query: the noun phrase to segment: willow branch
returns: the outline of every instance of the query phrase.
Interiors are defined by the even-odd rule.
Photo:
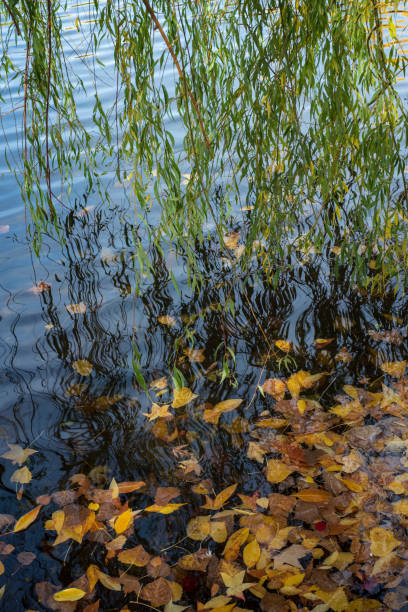
[[[18,35],[21,36],[21,31],[17,21],[6,0],[3,0],[3,2],[6,8],[9,15],[12,20],[15,27]]]
[[[185,86],[188,95],[195,110],[206,146],[209,151],[211,150],[211,145],[206,133],[202,117],[198,107],[198,104],[188,85],[186,77],[180,66],[172,46],[165,33],[153,9],[147,0],[142,0],[145,7],[152,19],[156,27],[159,31],[166,45],[181,79]]]

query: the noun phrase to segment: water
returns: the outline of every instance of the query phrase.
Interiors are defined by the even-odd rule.
[[[46,236],[40,258],[36,259],[26,238],[24,209],[15,180],[3,161],[1,166],[0,219],[4,227],[0,236],[0,454],[8,450],[7,442],[37,450],[27,463],[33,476],[18,501],[11,476],[17,466],[2,458],[0,464],[0,512],[18,517],[35,507],[37,496],[67,489],[74,474],[89,474],[104,487],[115,477],[117,482],[145,480],[146,486],[136,500],[138,509],[152,504],[157,487],[178,487],[183,507],[171,515],[145,514],[137,520],[131,546],[141,544],[152,554],[157,554],[184,538],[187,520],[202,513],[203,498],[191,489],[194,482],[210,479],[215,493],[238,481],[240,494],[266,496],[281,488],[266,481],[262,464],[248,457],[248,447],[255,424],[265,412],[276,417],[273,400],[256,389],[269,377],[285,378],[299,370],[328,373],[310,395],[328,409],[346,384],[363,385],[371,392],[381,392],[383,361],[400,361],[407,357],[407,299],[397,291],[369,297],[350,284],[347,268],[334,275],[334,256],[329,252],[295,264],[274,289],[259,271],[244,283],[224,261],[216,243],[209,240],[202,249],[202,270],[208,281],[203,291],[193,291],[187,286],[184,261],[171,252],[164,258],[155,253],[154,276],[145,280],[139,293],[134,272],[133,205],[126,187],[116,186],[114,171],[105,178],[113,200],[109,207],[92,195],[84,201],[78,181],[75,212],[64,212],[65,248]],[[63,588],[83,574],[90,562],[104,566],[104,556],[95,543],[51,546],[54,534],[43,530],[38,526],[1,539],[15,545],[16,552],[31,551],[37,556],[27,567],[18,562],[14,553],[0,558],[7,568],[0,584],[7,584],[1,604],[4,610],[48,610],[37,598],[36,584],[46,580]],[[198,398],[181,410],[174,410],[168,436],[178,431],[171,442],[146,419],[152,403],[136,380],[132,363],[135,347],[140,354],[140,370],[147,383],[164,376],[169,379],[175,365]],[[213,404],[232,397],[244,399],[237,410],[222,416],[218,427],[203,420],[203,404]],[[21,127],[21,111],[3,117],[2,147],[7,143],[16,154]],[[109,41],[99,51],[105,63],[103,97],[105,104],[114,104],[114,78]],[[383,583],[364,589],[355,577],[346,581],[353,595],[383,601],[389,591]],[[121,598],[116,592],[98,587],[102,610],[117,609],[136,597]],[[200,577],[194,590],[185,589],[184,605],[210,599],[209,585]],[[197,542],[188,541],[164,554],[171,565],[181,553],[198,550]],[[397,344],[377,339],[368,333],[398,329],[401,337]],[[84,43],[76,30],[67,30],[72,55],[80,55]],[[69,29],[77,16],[83,19],[88,7],[77,5],[63,19]],[[78,360],[89,360],[93,369],[89,376],[81,377],[72,366]],[[199,462],[201,473],[185,473],[179,463],[187,459]],[[203,349],[204,361],[191,364],[183,350]],[[273,345],[278,338],[293,343],[289,359]],[[151,399],[172,402],[172,382],[160,398],[150,391]],[[77,104],[85,121],[90,101],[82,94]],[[221,382],[223,353],[229,358],[230,377]],[[82,303],[87,307],[84,314],[71,314],[66,306]],[[352,355],[349,363],[334,359],[343,346]],[[325,349],[316,350],[315,338],[335,338]],[[247,593],[246,608],[259,610],[259,599]],[[157,321],[164,314],[175,318],[172,326]],[[41,281],[50,285],[39,294],[31,289]],[[77,59],[80,76],[87,78],[86,66]],[[57,507],[49,505],[42,511],[46,520]],[[404,580],[390,591],[403,594]],[[132,610],[146,609],[140,601],[129,605]],[[183,131],[173,125],[180,146]],[[239,229],[238,217],[231,220],[231,230]],[[345,427],[340,423],[335,431],[342,435]],[[170,278],[170,270],[176,279],[178,291]],[[85,204],[90,208],[87,214],[80,213]],[[171,70],[165,76],[171,85]],[[213,541],[212,551],[221,550]],[[378,450],[378,458],[388,454]]]

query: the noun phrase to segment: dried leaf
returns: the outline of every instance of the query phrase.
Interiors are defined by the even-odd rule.
[[[168,581],[161,577],[143,587],[141,594],[141,598],[148,601],[155,607],[159,606],[164,605],[171,601],[172,597],[172,592]]]
[[[193,393],[188,387],[183,387],[178,389],[174,389],[174,395],[172,405],[173,408],[179,408],[184,406],[198,396]]]
[[[127,530],[133,523],[133,518],[131,509],[128,509],[117,517],[114,524],[115,532],[118,534],[120,534]]]
[[[208,537],[210,533],[211,524],[210,523],[210,516],[199,516],[190,520],[187,526],[187,535],[189,538],[197,541],[201,541]]]
[[[219,510],[234,493],[238,485],[236,484],[230,486],[225,489],[216,496],[213,500],[206,496],[206,504],[201,507],[206,508],[212,510]]]
[[[143,413],[143,415],[148,417],[150,422],[158,418],[172,418],[175,416],[170,412],[169,411],[169,404],[161,405],[159,405],[155,403],[152,404],[151,412],[149,413]]]
[[[205,359],[204,353],[204,349],[200,348],[201,349],[194,349],[190,348],[188,349],[184,349],[183,352],[188,358],[191,363],[200,363],[204,361]]]
[[[219,419],[222,414],[231,411],[235,409],[242,403],[243,399],[229,399],[218,403],[214,407],[210,409],[206,409],[203,414],[203,420],[210,423],[214,424],[218,424]]]
[[[142,545],[138,545],[138,546],[134,548],[121,551],[118,556],[118,560],[123,563],[126,564],[134,565],[138,567],[143,567],[147,565],[151,558],[150,554],[146,552]]]
[[[248,537],[250,529],[246,528],[239,529],[231,535],[226,544],[223,552],[224,558],[228,561],[232,561],[236,559],[239,554],[240,548],[246,541]]]
[[[31,552],[26,551],[18,554],[17,557],[18,562],[22,565],[29,565],[36,559],[36,555],[35,554]]]
[[[243,559],[246,566],[250,568],[256,565],[260,557],[261,552],[258,541],[255,538],[253,541],[248,543],[245,547],[243,551]]]
[[[280,339],[280,340],[275,341],[275,346],[276,346],[281,350],[286,353],[289,353],[291,349],[291,343],[287,341],[283,340]]]
[[[163,315],[158,317],[158,322],[162,324],[167,325],[172,328],[175,324],[176,326],[176,320],[173,316],[169,315]]]
[[[313,488],[308,488],[297,492],[294,495],[301,500],[310,503],[327,503],[333,496],[329,493],[323,489]]]
[[[369,538],[371,546],[371,553],[376,556],[383,557],[391,553],[395,548],[401,544],[401,542],[395,538],[392,531],[381,527],[376,527],[370,530]]]

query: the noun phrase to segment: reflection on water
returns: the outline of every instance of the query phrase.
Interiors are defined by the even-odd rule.
[[[407,354],[406,321],[407,302],[399,293],[370,297],[350,285],[347,269],[339,269],[336,278],[332,253],[293,265],[275,289],[265,281],[254,260],[254,271],[244,280],[222,258],[215,243],[208,241],[202,248],[202,273],[208,280],[204,290],[191,292],[183,279],[183,260],[170,253],[165,257],[154,253],[154,272],[136,292],[131,224],[125,214],[97,207],[81,218],[71,213],[65,219],[66,243],[63,249],[50,240],[40,260],[29,258],[30,248],[10,233],[0,236],[3,267],[0,331],[1,376],[0,451],[5,453],[7,441],[38,450],[29,460],[33,478],[24,488],[21,502],[16,499],[10,462],[1,460],[1,512],[17,516],[32,508],[38,495],[66,488],[73,473],[90,473],[101,482],[143,480],[149,485],[141,502],[152,503],[149,494],[158,486],[178,486],[187,505],[170,517],[142,518],[136,524],[137,540],[154,553],[184,537],[186,521],[198,511],[202,499],[190,490],[194,472],[187,477],[180,469],[181,459],[199,460],[201,479],[211,478],[216,492],[237,481],[242,493],[266,495],[272,490],[262,474],[262,465],[247,458],[248,426],[274,403],[269,396],[264,399],[257,389],[269,376],[285,377],[300,369],[328,373],[313,393],[328,408],[342,386],[366,379],[369,391],[381,389],[381,362],[402,360]],[[23,548],[37,551],[37,560],[24,571],[16,567],[15,580],[9,581],[4,604],[37,608],[33,585],[43,579],[68,584],[88,565],[91,552],[86,546],[61,551],[52,549],[35,530],[21,535]],[[147,383],[173,373],[175,365],[198,398],[180,411],[164,433],[144,415],[151,410],[151,401],[136,380],[132,364],[135,347],[140,355],[140,370]],[[214,427],[201,418],[206,401],[212,404],[231,397],[245,399],[239,408],[221,418],[219,427]],[[293,347],[288,360],[274,345],[276,339],[289,339]],[[90,374],[82,377],[72,366],[77,360],[86,360],[93,366]],[[185,349],[203,349],[204,361],[189,362]],[[172,382],[161,397],[152,389],[149,396],[161,402],[172,401]],[[221,382],[224,355],[229,356],[231,377]],[[84,314],[71,314],[65,306],[83,303],[86,307]],[[315,338],[335,339],[323,349],[315,349]],[[389,342],[382,340],[381,332],[399,329]],[[174,317],[174,325],[157,321],[163,315]],[[345,362],[336,358],[342,348],[349,356]],[[170,278],[170,270],[176,271],[178,291]],[[43,280],[42,291],[29,290]],[[188,444],[186,456],[177,448]]]

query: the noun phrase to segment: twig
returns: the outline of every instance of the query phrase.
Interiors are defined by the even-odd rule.
[[[6,8],[9,15],[12,20],[15,27],[18,35],[21,36],[21,31],[17,21],[14,16],[6,0],[3,0],[3,2]]]
[[[49,104],[50,92],[51,70],[52,45],[51,18],[51,0],[47,0],[48,40],[48,66],[47,83],[46,106],[46,115],[45,119],[46,123],[46,178],[48,190],[48,196],[51,218],[54,218],[54,214],[52,204],[52,196],[50,172],[49,153]]]
[[[188,85],[186,77],[181,68],[171,44],[166,35],[153,9],[147,0],[142,0],[156,27],[159,31],[166,45],[181,79],[184,83],[186,90],[195,110],[206,146],[209,151],[211,150],[211,145],[209,140],[205,131],[203,120],[199,110],[197,102],[192,93]]]

